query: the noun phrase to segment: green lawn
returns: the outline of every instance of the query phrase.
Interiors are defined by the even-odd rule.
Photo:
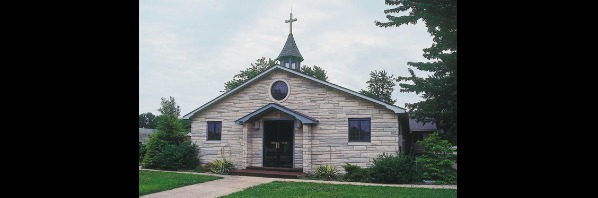
[[[246,189],[246,190],[231,194],[223,197],[402,197],[457,197],[457,190],[453,189],[437,189],[415,188],[392,187],[382,186],[367,186],[327,184],[302,182],[280,182],[276,181],[271,183],[263,184]]]
[[[220,179],[223,177],[210,176],[204,175],[188,174],[167,172],[149,171],[139,170],[139,196],[172,189],[193,184],[205,182]]]

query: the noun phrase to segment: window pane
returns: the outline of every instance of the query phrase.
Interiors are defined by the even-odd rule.
[[[209,121],[207,122],[208,126],[207,135],[207,140],[220,140],[221,132],[221,121]]]
[[[208,132],[212,132],[213,133],[215,131],[214,126],[214,122],[208,122]]]
[[[360,124],[361,124],[361,130],[367,133],[371,132],[370,131],[370,121],[368,120],[362,120]]]
[[[271,88],[271,94],[273,98],[277,100],[281,100],[285,98],[287,96],[288,92],[288,87],[286,83],[282,81],[278,81],[274,83]]]
[[[215,125],[216,125],[215,128],[215,140],[221,140],[221,126],[222,128],[221,124],[223,123],[219,122],[216,122]]]
[[[370,135],[371,137],[370,128],[371,126],[370,119],[349,119],[349,141],[362,142],[370,142]]]

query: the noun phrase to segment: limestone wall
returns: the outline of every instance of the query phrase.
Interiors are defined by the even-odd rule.
[[[398,129],[399,125],[397,115],[383,106],[354,96],[293,74],[278,70],[273,72],[236,93],[205,109],[192,118],[192,139],[200,148],[200,158],[202,164],[213,160],[222,158],[221,151],[225,152],[224,157],[231,160],[237,164],[237,168],[244,168],[248,166],[262,166],[262,129],[253,129],[253,123],[246,123],[246,136],[243,132],[245,126],[236,124],[234,121],[274,101],[269,97],[269,89],[272,82],[280,79],[284,80],[289,84],[290,90],[289,97],[279,104],[316,119],[320,122],[312,127],[304,124],[303,129],[295,129],[295,167],[311,166],[303,169],[307,171],[311,170],[318,165],[329,163],[336,165],[339,171],[344,172],[342,165],[346,162],[364,167],[372,165],[372,159],[383,152],[394,153],[398,150]],[[371,118],[371,143],[348,143],[348,118]],[[222,121],[222,141],[206,141],[207,121]],[[308,137],[312,138],[311,147],[306,152],[311,152],[312,156],[304,157],[303,149],[310,146],[304,138]],[[281,117],[288,116],[281,112],[274,112],[264,117]],[[303,134],[307,127],[311,127],[310,134]]]

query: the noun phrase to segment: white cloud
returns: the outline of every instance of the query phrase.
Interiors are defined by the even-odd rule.
[[[174,96],[184,115],[220,95],[225,83],[241,70],[246,68],[258,58],[263,57],[276,58],[283,46],[289,31],[288,24],[283,22],[289,18],[290,5],[293,5],[293,16],[299,20],[293,23],[293,31],[298,47],[305,59],[304,65],[319,65],[327,71],[331,82],[356,91],[365,88],[371,70],[386,70],[389,74],[400,75],[408,75],[406,62],[411,61],[424,61],[422,49],[430,46],[432,42],[423,23],[397,28],[382,28],[374,26],[374,20],[385,21],[383,10],[390,8],[382,2],[350,1],[319,1],[315,0],[301,1],[181,1],[140,1],[139,42],[140,63],[139,68],[139,113],[151,112],[157,115],[161,97]],[[398,100],[396,105],[403,107],[405,102],[413,102],[422,100],[414,94],[400,93],[398,85],[392,97]],[[425,73],[415,71],[418,76]]]

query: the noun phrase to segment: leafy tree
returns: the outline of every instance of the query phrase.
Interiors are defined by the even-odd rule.
[[[267,61],[265,57],[256,60],[256,63],[251,63],[251,67],[248,68],[244,70],[240,71],[240,73],[234,76],[233,79],[225,83],[225,88],[224,92],[227,92],[239,86],[249,80],[260,74],[262,72],[276,65],[276,61],[269,58],[268,59]]]
[[[251,67],[247,68],[234,76],[233,79],[225,83],[225,90],[222,92],[227,92],[239,86],[249,80],[257,76],[261,73],[276,65],[277,65],[277,61],[269,58],[266,61],[266,57],[261,58],[256,60],[256,62],[251,64]],[[316,66],[312,67],[306,66],[305,65],[301,67],[301,72],[321,80],[327,81],[328,79],[327,75],[325,70],[320,67]]]
[[[408,69],[410,76],[397,78],[397,82],[411,82],[412,84],[404,83],[400,83],[400,92],[414,92],[421,95],[424,99],[423,101],[405,105],[409,110],[410,115],[420,122],[425,123],[434,121],[438,127],[446,132],[445,138],[450,138],[455,145],[457,141],[457,0],[385,0],[385,4],[396,7],[391,9],[383,10],[389,22],[383,22],[375,21],[375,25],[386,28],[389,27],[397,27],[408,24],[416,24],[420,19],[426,24],[427,30],[433,37],[433,43],[431,47],[423,49],[423,56],[433,62],[408,62],[407,64],[419,70],[434,73],[426,77],[417,77],[411,68]],[[389,13],[405,13],[408,15],[402,16],[393,16]]]
[[[360,90],[360,94],[376,99],[389,104],[393,104],[397,101],[391,98],[391,95],[394,90],[395,83],[395,79],[392,75],[388,76],[385,70],[379,71],[374,70],[370,74],[370,79],[366,82],[368,85],[368,90]]]
[[[139,128],[144,128],[155,129],[157,124],[158,119],[159,115],[158,117],[154,115],[150,112],[146,113],[143,113],[139,115]]]
[[[328,76],[326,75],[326,71],[320,67],[314,65],[313,68],[305,65],[301,67],[301,72],[305,74],[313,77],[324,81],[328,81]]]
[[[161,106],[158,110],[162,115],[167,116],[171,116],[175,118],[178,118],[180,115],[181,109],[180,111],[180,106],[176,105],[176,103],[174,97],[170,96],[170,99],[168,100],[164,99],[166,98],[161,98]]]

